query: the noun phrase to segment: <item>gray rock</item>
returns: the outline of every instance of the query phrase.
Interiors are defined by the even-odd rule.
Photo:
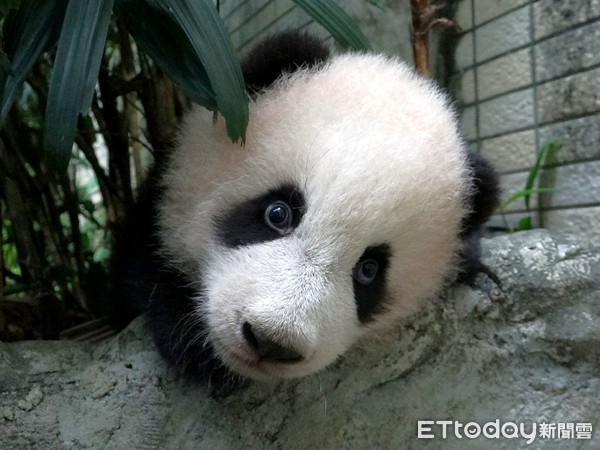
[[[297,381],[249,384],[224,396],[211,397],[204,386],[179,377],[158,357],[139,319],[113,339],[93,347],[65,342],[26,342],[0,345],[0,448],[72,449],[94,448],[125,449],[359,448],[398,448],[451,449],[515,448],[540,449],[600,448],[600,249],[589,249],[570,238],[554,237],[541,230],[483,240],[484,261],[502,281],[501,289],[485,276],[478,277],[476,289],[456,285],[390,336],[364,342],[320,374]],[[436,437],[418,440],[418,420],[475,422],[491,435],[497,429],[519,437],[478,438],[456,437],[454,425],[447,427],[447,439],[442,438],[443,425],[422,423],[421,432]],[[572,438],[542,439],[542,424],[592,424],[592,440]],[[520,432],[513,433],[510,423],[523,424],[528,435],[536,424],[537,435],[530,445]],[[470,424],[466,432],[477,433],[477,427]]]

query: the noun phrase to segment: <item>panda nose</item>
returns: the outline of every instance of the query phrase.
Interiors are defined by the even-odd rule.
[[[261,359],[277,362],[288,363],[293,363],[301,361],[303,357],[301,354],[291,348],[285,347],[273,341],[262,332],[247,322],[244,322],[242,328],[243,335],[247,342],[255,351]]]

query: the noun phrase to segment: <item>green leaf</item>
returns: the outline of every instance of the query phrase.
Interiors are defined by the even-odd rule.
[[[537,153],[536,160],[529,172],[528,178],[525,187],[525,192],[532,189],[542,164],[542,162],[549,151],[555,152],[561,146],[554,140],[548,140]],[[524,196],[526,209],[529,210],[529,205],[530,195]]]
[[[113,0],[69,0],[59,40],[49,91],[45,116],[44,135],[44,148],[57,171],[65,171],[69,162],[79,114],[87,111],[90,106],[101,61],[112,10]]]
[[[3,111],[4,107],[4,103],[5,87],[7,83],[11,76],[11,65],[8,56],[4,51],[0,50],[0,107]],[[4,117],[3,114],[0,118],[0,126]],[[12,98],[8,105],[8,109],[12,104]]]
[[[507,206],[519,199],[524,197],[526,198],[531,196],[532,194],[553,192],[556,190],[553,188],[529,188],[531,189],[526,189],[518,192],[514,194],[506,200],[500,204],[498,209],[503,212]]]
[[[14,10],[18,9],[21,2],[20,0],[4,0],[0,1],[0,20],[6,16],[10,11],[10,10]]]
[[[365,2],[374,6],[382,10],[385,10],[385,0],[364,0]]]
[[[517,227],[518,231],[525,231],[533,229],[531,217],[523,217],[518,221],[518,225]]]
[[[139,47],[144,52],[179,86],[181,90],[195,102],[213,111],[217,110],[215,95],[206,72],[188,39],[172,16],[162,9],[142,0],[115,0],[115,12],[123,21]]]
[[[9,286],[5,288],[4,293],[5,296],[9,296],[21,293],[23,292],[27,292],[31,290],[31,286],[21,283],[16,283],[14,284]]]
[[[171,13],[187,37],[206,71],[212,87],[215,93],[218,111],[224,116],[229,137],[232,141],[245,140],[245,133],[248,122],[248,100],[239,61],[225,28],[212,0],[152,0],[158,3]]]
[[[0,125],[11,107],[17,93],[42,51],[52,45],[58,37],[66,6],[66,0],[22,0],[19,9],[9,14],[3,25],[4,53],[0,71]],[[7,67],[7,59],[10,65]]]
[[[352,18],[345,13],[336,3],[331,0],[293,0],[329,32],[343,48],[357,50],[371,50],[371,47],[367,39],[357,26]]]

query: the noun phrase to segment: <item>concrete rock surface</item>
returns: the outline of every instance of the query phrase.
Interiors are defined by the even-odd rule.
[[[600,249],[588,248],[573,238],[553,236],[541,230],[483,240],[484,261],[502,282],[500,288],[487,276],[479,275],[474,289],[455,285],[388,337],[361,343],[327,370],[301,380],[265,383],[252,382],[226,394],[211,396],[206,386],[179,376],[159,358],[139,318],[115,338],[94,347],[68,342],[25,342],[0,345],[0,448],[5,449],[243,449],[340,449],[439,449],[600,449]],[[426,422],[419,421],[454,421],[448,425]],[[544,437],[544,430],[554,434],[554,439]],[[435,437],[418,439],[418,433]]]

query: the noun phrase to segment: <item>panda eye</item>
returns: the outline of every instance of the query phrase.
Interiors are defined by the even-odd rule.
[[[286,203],[282,201],[276,201],[267,207],[264,215],[267,225],[282,234],[285,234],[290,232],[292,228],[293,214],[291,207]]]
[[[377,261],[373,259],[366,259],[361,261],[355,266],[353,276],[356,281],[363,285],[367,285],[373,282],[376,278],[379,267],[379,265]]]

